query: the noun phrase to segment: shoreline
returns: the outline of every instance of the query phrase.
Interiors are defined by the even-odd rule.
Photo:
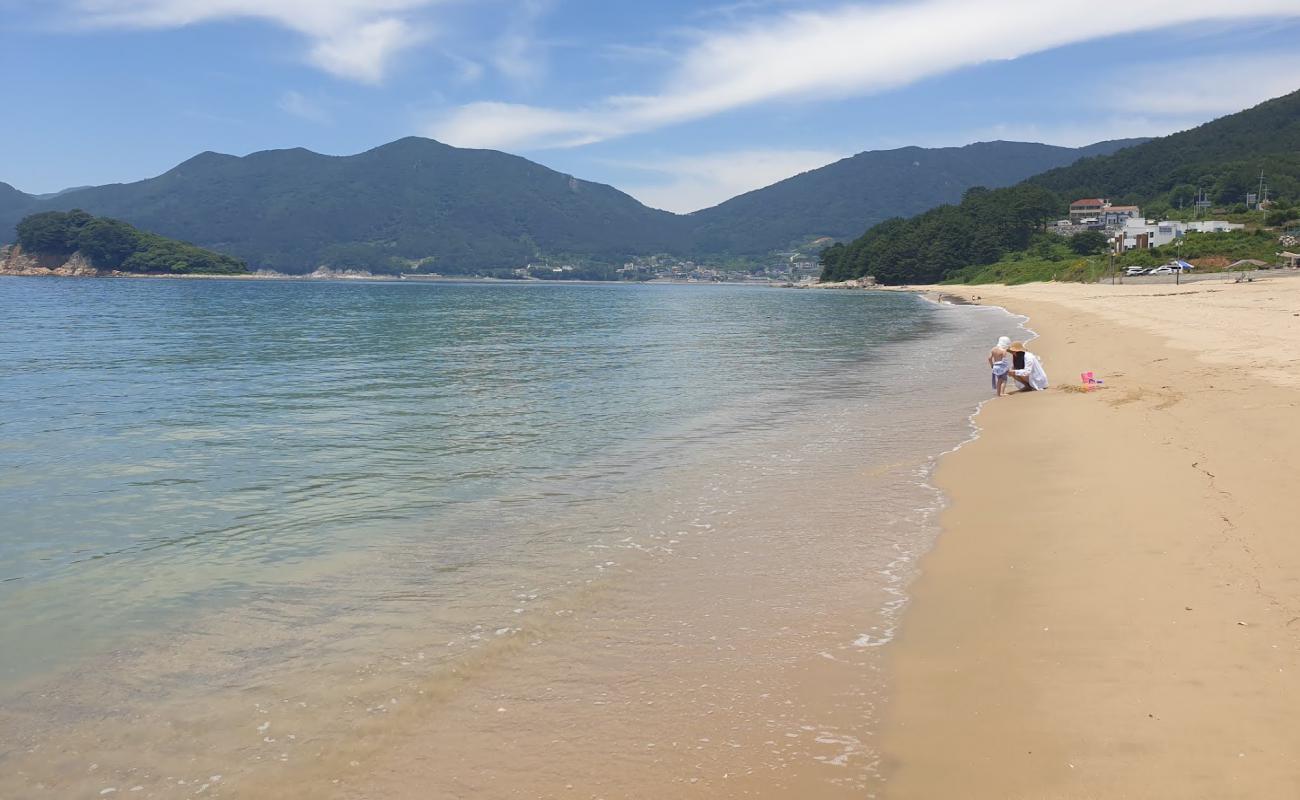
[[[341,274],[325,275],[303,274],[217,274],[213,273],[187,274],[112,272],[104,273],[64,273],[48,270],[37,272],[0,270],[0,278],[140,279],[167,280],[222,280],[264,282],[328,282],[440,284],[531,285],[643,286],[647,285],[717,286],[757,288],[788,288],[777,282],[739,281],[698,281],[676,280],[625,281],[516,279],[467,276],[463,277],[444,276],[436,277],[421,276],[411,277]]]
[[[1299,547],[1288,534],[1300,512],[1293,487],[1300,437],[1294,430],[1296,367],[1287,347],[1300,330],[1300,284],[1262,281],[1248,285],[1144,286],[1041,285],[940,290],[1027,315],[1057,388],[1085,369],[1097,371],[1107,388],[1094,392],[1053,390],[985,402],[976,417],[977,437],[941,460],[934,481],[947,497],[938,543],[922,560],[897,637],[890,649],[891,698],[882,735],[887,797],[1290,797],[1300,790],[1300,736],[1290,722],[1300,707],[1300,695],[1288,673],[1300,648]],[[1168,342],[1171,329],[1194,341]]]

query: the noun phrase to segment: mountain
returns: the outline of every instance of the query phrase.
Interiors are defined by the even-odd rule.
[[[304,273],[322,265],[386,272],[422,269],[450,274],[507,269],[550,257],[609,264],[637,255],[668,253],[684,256],[760,255],[825,236],[848,238],[885,216],[912,214],[957,197],[971,185],[1003,185],[1096,152],[1112,152],[1128,142],[1109,142],[1078,150],[1037,144],[997,142],[931,150],[917,148],[863,153],[685,217],[649,208],[612,187],[580,180],[524,159],[496,151],[457,148],[412,136],[351,157],[326,156],[303,149],[264,151],[241,157],[205,152],[159,176],[138,182],[67,190],[50,196],[29,196],[0,183],[0,241],[10,239],[17,219],[36,211],[79,209],[128,222],[146,230],[239,257],[257,267]]]
[[[514,267],[545,255],[575,254],[616,259],[625,253],[662,250],[681,227],[673,214],[650,209],[611,187],[574,179],[521,158],[494,151],[457,149],[428,139],[406,138],[351,157],[331,157],[300,149],[259,152],[242,158],[209,152],[200,154],[160,176],[140,182],[69,191],[27,208],[83,210],[124,220],[141,228],[247,259],[253,265],[301,273],[322,264],[380,270],[411,269],[418,260],[432,257],[431,269],[451,272],[498,267]]]
[[[909,219],[894,218],[872,228],[856,240],[828,248],[822,255],[823,279],[839,280],[871,275],[886,283],[917,283],[969,277],[980,274],[979,266],[1031,259],[1054,261],[1061,257],[1062,240],[1042,228],[1047,220],[1064,217],[1069,201],[1083,197],[1102,197],[1143,206],[1146,217],[1157,215],[1183,193],[1201,187],[1221,202],[1241,203],[1264,171],[1277,201],[1300,202],[1300,91],[1233,115],[1185,131],[1050,171],[1008,188],[968,191],[958,205],[943,205]]]
[[[25,194],[8,184],[0,181],[0,241],[7,241],[12,239],[14,223],[20,218],[37,202],[37,198]]]
[[[978,143],[960,147],[929,149],[915,147],[865,152],[742,195],[689,216],[693,224],[693,246],[699,252],[753,255],[794,247],[819,237],[849,239],[887,218],[917,214],[941,204],[957,202],[970,186],[1005,187],[1036,174],[1092,156],[1108,154],[1147,140],[1130,139],[1103,142],[1083,148],[1068,148],[1032,143],[999,141]]]

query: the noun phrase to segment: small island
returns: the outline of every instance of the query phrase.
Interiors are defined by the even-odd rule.
[[[140,230],[120,220],[94,216],[81,209],[65,212],[52,211],[33,214],[23,219],[17,226],[17,244],[0,250],[0,274],[32,276],[166,275],[171,276],[198,275],[247,275],[248,267],[242,260]]]

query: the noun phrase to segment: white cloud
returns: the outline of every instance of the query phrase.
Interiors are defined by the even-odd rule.
[[[506,24],[504,33],[498,39],[491,57],[491,62],[498,72],[516,82],[528,84],[538,81],[545,71],[545,59],[538,42],[535,30],[536,23],[549,8],[551,0],[519,0]]]
[[[753,149],[670,158],[649,162],[625,162],[617,164],[660,176],[660,180],[622,187],[630,194],[649,206],[679,213],[684,213],[712,206],[743,193],[766,186],[796,174],[820,167],[842,158],[842,154],[820,150],[792,150]]]
[[[858,96],[882,91],[971,65],[1017,57],[1098,38],[1159,29],[1183,24],[1300,16],[1297,0],[1149,0],[1114,13],[1080,13],[1078,3],[1061,0],[924,0],[910,4],[851,4],[824,11],[796,11],[778,14],[721,32],[701,33],[649,95],[607,97],[580,109],[558,109],[483,101],[463,106],[430,125],[429,134],[455,145],[504,148],[573,146],[653,129],[769,101]]]
[[[70,0],[82,24],[93,27],[146,28],[175,28],[226,19],[248,18],[271,21],[305,36],[311,42],[306,57],[308,62],[336,76],[367,83],[379,83],[395,56],[424,38],[426,31],[416,20],[413,12],[440,0]]]
[[[289,114],[315,123],[324,124],[332,121],[332,116],[322,103],[306,96],[299,92],[290,90],[283,93],[277,103],[277,107]]]
[[[1209,116],[1227,114],[1247,108],[1269,99],[1300,89],[1300,55],[1281,53],[1240,57],[1220,57],[1184,60],[1165,64],[1155,70],[1144,70],[1142,92],[1114,92],[1114,107],[1127,112],[1195,117],[1203,120]]]

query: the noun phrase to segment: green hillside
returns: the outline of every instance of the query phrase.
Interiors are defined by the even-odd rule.
[[[655,252],[671,242],[679,227],[675,215],[649,209],[613,188],[578,180],[520,158],[495,151],[456,149],[428,139],[408,138],[350,157],[325,156],[301,149],[260,152],[242,158],[212,153],[200,154],[153,180],[70,191],[36,205],[40,208],[82,208],[128,221],[139,227],[243,258],[257,266],[292,272],[307,272],[321,265],[387,272],[425,268],[455,273],[483,268],[517,266],[544,254],[577,254],[615,259],[627,252]]]
[[[582,181],[504,152],[454,148],[428,139],[406,138],[355,156],[331,157],[300,149],[259,152],[243,158],[204,152],[160,176],[139,182],[75,189],[44,197],[29,196],[0,184],[0,241],[7,240],[19,218],[35,211],[80,208],[244,259],[258,267],[299,274],[323,266],[387,272],[424,270],[449,274],[503,270],[550,257],[605,271],[630,257],[663,253],[706,260],[761,255],[825,236],[849,238],[870,222],[895,214],[912,214],[959,196],[973,184],[1005,184],[1098,150],[1109,152],[1125,143],[1117,141],[1079,150],[1035,144],[999,142],[933,150],[914,148],[860,154],[685,217],[651,209],[612,187]]]
[[[80,252],[98,269],[153,274],[240,274],[248,272],[246,265],[238,259],[143,231],[119,220],[93,216],[81,210],[67,212],[40,212],[24,218],[17,226],[17,242],[25,253],[62,261]]]
[[[1138,148],[1048,171],[1030,181],[1069,199],[1084,197],[1106,197],[1117,203],[1143,203],[1152,211],[1192,204],[1198,189],[1204,189],[1213,203],[1230,207],[1244,202],[1246,193],[1256,191],[1263,171],[1273,198],[1300,199],[1300,91],[1186,131],[1153,140]]]
[[[1005,187],[1044,171],[1096,155],[1111,153],[1146,140],[1135,139],[1099,143],[1085,148],[1068,148],[1032,143],[997,141],[948,148],[926,149],[917,147],[865,152],[739,196],[714,207],[691,214],[693,248],[699,253],[753,255],[792,248],[823,236],[845,240],[888,218],[912,216],[943,203],[955,203],[970,186]]]
[[[1082,197],[1105,197],[1117,202],[1143,205],[1145,215],[1154,217],[1190,180],[1227,204],[1243,202],[1246,190],[1254,187],[1244,176],[1267,174],[1272,196],[1283,209],[1300,200],[1300,95],[1299,91],[1193,129],[1051,171],[1005,189],[967,191],[959,204],[940,206],[910,219],[892,219],[872,228],[856,240],[829,248],[822,253],[823,280],[841,280],[871,275],[885,283],[927,283],[950,279],[1040,279],[1052,277],[1086,279],[1090,273],[1078,264],[1067,270],[1065,246],[1057,236],[1044,231],[1045,222],[1065,216],[1070,201]]]

